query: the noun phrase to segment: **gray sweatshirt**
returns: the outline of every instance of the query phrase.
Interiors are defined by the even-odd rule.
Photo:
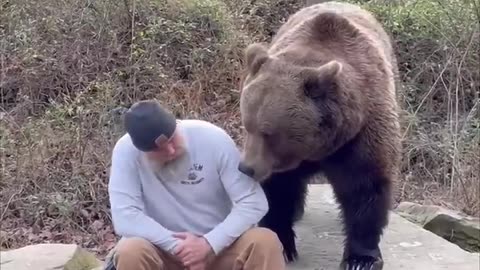
[[[217,254],[230,244],[245,231],[254,226],[266,214],[268,207],[265,195],[259,184],[238,170],[240,153],[231,137],[221,128],[201,120],[181,120],[177,125],[184,136],[188,153],[172,166],[160,169],[145,158],[133,145],[127,133],[119,139],[113,149],[110,176],[108,187],[114,229],[117,234],[124,237],[142,237],[162,249],[172,253],[178,241],[172,236],[173,232],[189,232],[204,236]]]

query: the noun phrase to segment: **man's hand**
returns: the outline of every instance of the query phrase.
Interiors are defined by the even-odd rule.
[[[206,264],[208,256],[212,255],[213,251],[207,240],[203,237],[196,236],[193,234],[186,232],[182,232],[180,233],[174,233],[173,236],[183,240],[177,246],[174,253],[181,261],[186,267],[194,267],[188,269],[195,269],[203,270]]]
[[[200,262],[193,264],[189,266],[188,270],[206,270],[207,268],[207,263],[204,261],[200,261]]]

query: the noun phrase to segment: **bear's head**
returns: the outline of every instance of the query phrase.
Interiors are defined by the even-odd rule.
[[[240,102],[241,119],[245,133],[243,149],[239,170],[257,180],[262,181],[274,172],[280,172],[294,168],[304,160],[315,160],[330,152],[335,144],[338,129],[342,118],[338,102],[342,102],[342,94],[338,91],[339,83],[339,77],[342,73],[343,64],[335,60],[326,61],[316,67],[308,67],[297,65],[269,55],[266,47],[260,43],[254,43],[247,48],[245,53],[247,74],[242,83]]]

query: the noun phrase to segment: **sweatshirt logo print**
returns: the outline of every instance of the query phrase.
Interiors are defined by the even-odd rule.
[[[194,185],[198,184],[204,180],[204,179],[202,176],[201,178],[197,180],[198,174],[195,172],[202,171],[203,167],[203,165],[196,163],[195,162],[191,168],[190,166],[189,173],[186,180],[182,180],[181,183],[187,185]]]

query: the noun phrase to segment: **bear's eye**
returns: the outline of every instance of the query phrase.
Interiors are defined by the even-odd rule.
[[[265,139],[269,139],[273,136],[269,133],[265,132],[261,132],[262,137],[264,137]]]
[[[263,131],[260,133],[264,140],[268,142],[273,142],[274,140],[274,134],[271,132]]]
[[[274,152],[278,150],[279,149],[275,150],[275,148],[278,148],[279,144],[279,138],[274,136],[274,134],[270,133],[262,133],[263,142],[267,148]]]

